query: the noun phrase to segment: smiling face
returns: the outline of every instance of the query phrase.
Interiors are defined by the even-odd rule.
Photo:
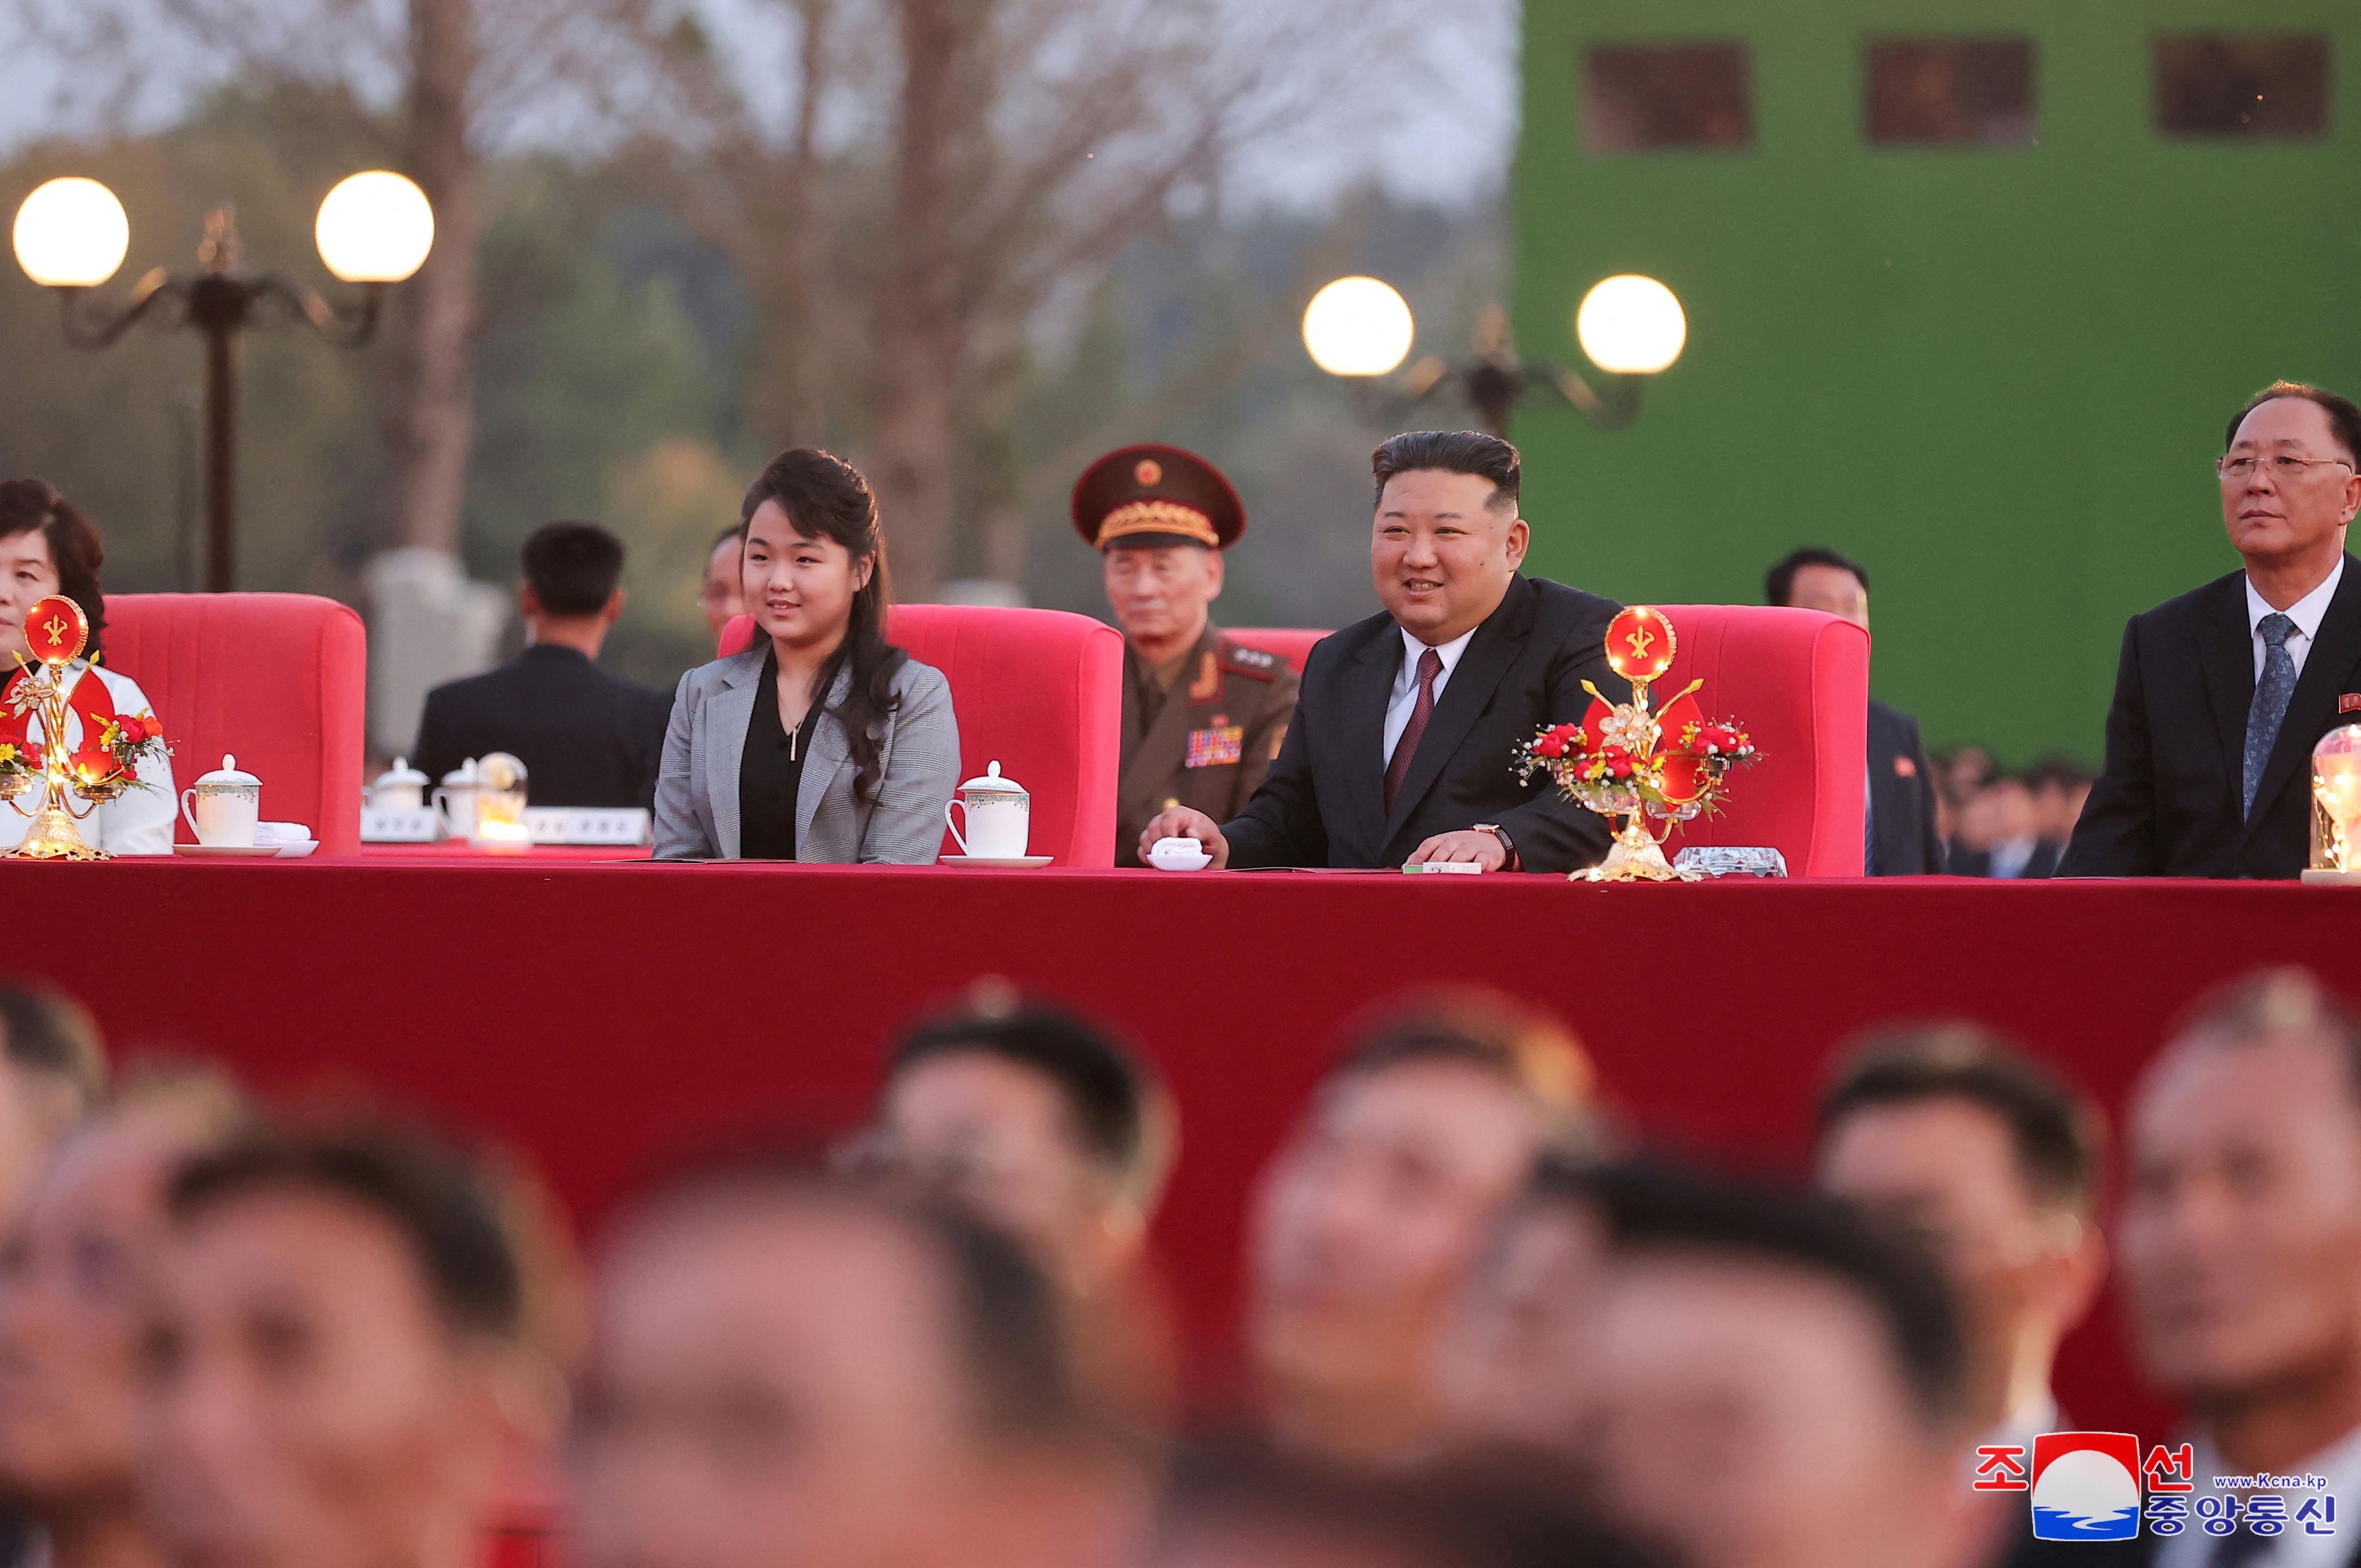
[[[2361,509],[2361,477],[2355,473],[2356,455],[2339,444],[2325,410],[2307,398],[2284,397],[2258,405],[2241,422],[2226,456],[2263,458],[2245,478],[2224,477],[2221,485],[2224,520],[2231,543],[2251,565],[2276,565],[2318,557],[2323,568],[2343,547],[2345,529]],[[2313,460],[2286,474],[2268,459],[2281,456]]]
[[[744,602],[763,631],[784,647],[826,654],[832,652],[847,632],[855,594],[867,584],[875,565],[873,556],[856,560],[840,543],[803,535],[777,502],[765,500],[751,518],[743,551],[741,587]]]
[[[1374,521],[1371,557],[1375,591],[1400,625],[1430,647],[1449,642],[1481,623],[1500,603],[1526,551],[1530,530],[1512,506],[1496,507],[1497,487],[1484,477],[1436,469],[1417,469],[1396,475],[1386,483]]]
[[[60,581],[45,531],[37,527],[0,539],[0,663],[14,666],[6,655],[30,652],[24,630],[24,618],[33,604],[60,591]]]

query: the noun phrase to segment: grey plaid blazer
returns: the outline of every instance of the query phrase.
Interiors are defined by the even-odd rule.
[[[944,809],[958,784],[959,738],[948,681],[939,670],[910,658],[897,670],[893,685],[900,705],[882,721],[878,800],[873,804],[853,796],[854,771],[842,725],[832,711],[818,719],[804,764],[796,801],[796,858],[800,862],[926,864],[935,861],[944,828]],[[689,670],[681,679],[673,703],[655,792],[653,859],[738,859],[741,849],[739,780],[743,747],[760,689],[765,650],[759,642],[753,649]],[[850,671],[839,671],[827,698],[828,708],[840,704],[850,688]]]

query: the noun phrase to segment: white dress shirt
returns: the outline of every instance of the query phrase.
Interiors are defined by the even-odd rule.
[[[135,773],[140,784],[77,821],[78,829],[86,844],[115,855],[171,855],[174,826],[178,819],[179,797],[169,759],[152,754],[142,759]],[[121,717],[152,710],[151,706],[135,681],[104,665],[93,668],[79,659],[68,666],[71,694],[83,679],[94,677],[102,681],[116,714]],[[10,804],[0,804],[0,851],[20,845],[41,796],[38,780]],[[83,739],[81,713],[68,707],[68,750],[81,746]],[[28,718],[27,737],[38,742],[46,740],[38,712]]]
[[[1408,630],[1398,629],[1404,646],[1404,656],[1393,685],[1385,717],[1380,766],[1389,765],[1416,704],[1419,686],[1417,666],[1428,645],[1416,640]],[[1446,643],[1434,646],[1441,661],[1441,671],[1433,684],[1434,700],[1439,704],[1444,688],[1474,634],[1473,630]]]
[[[2260,685],[2268,651],[2259,630],[2261,620],[2273,613],[2285,613],[2294,623],[2296,629],[2285,642],[2298,677],[2302,673],[2307,654],[2341,579],[2345,563],[2341,554],[2330,574],[2320,585],[2283,612],[2278,612],[2260,596],[2249,576],[2244,580],[2257,684]]]
[[[2305,1499],[2322,1495],[2309,1490],[2284,1490],[2288,1527],[2248,1562],[2248,1568],[2341,1568],[2353,1559],[2355,1537],[2361,1529],[2361,1428],[2357,1428],[2318,1454],[2288,1468],[2284,1475],[2316,1475],[2327,1480],[2326,1495],[2335,1498],[2337,1514],[2334,1534],[2310,1535],[2295,1519]],[[2189,1495],[2189,1527],[2180,1535],[2159,1539],[2155,1568],[2206,1568],[2218,1538],[2202,1533],[2195,1507],[2197,1498],[2222,1492],[2212,1482],[2223,1470],[2220,1456],[2202,1435],[2192,1442],[2195,1490]]]

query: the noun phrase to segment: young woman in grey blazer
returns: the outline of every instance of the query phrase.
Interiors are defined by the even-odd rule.
[[[887,578],[874,500],[862,476],[836,457],[813,448],[781,453],[750,488],[742,507],[741,591],[760,633],[753,648],[687,672],[675,692],[655,794],[654,859],[790,859],[806,862],[920,864],[935,861],[960,762],[956,723],[946,677],[884,639]]]

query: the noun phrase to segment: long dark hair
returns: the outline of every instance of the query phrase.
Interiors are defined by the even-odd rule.
[[[776,504],[802,537],[834,541],[846,550],[856,571],[864,560],[873,564],[867,582],[854,592],[846,636],[817,676],[816,699],[825,701],[840,670],[850,669],[851,681],[843,702],[830,710],[843,727],[855,770],[855,795],[874,803],[881,774],[876,728],[900,703],[892,683],[908,654],[884,639],[884,617],[890,598],[886,563],[873,495],[860,472],[830,454],[815,448],[792,448],[775,456],[748,489],[741,507],[741,530],[765,501]]]
[[[38,529],[44,533],[60,581],[60,592],[81,607],[88,622],[88,638],[84,656],[94,661],[102,650],[105,614],[99,578],[104,551],[96,526],[48,483],[35,478],[0,481],[0,541]]]

